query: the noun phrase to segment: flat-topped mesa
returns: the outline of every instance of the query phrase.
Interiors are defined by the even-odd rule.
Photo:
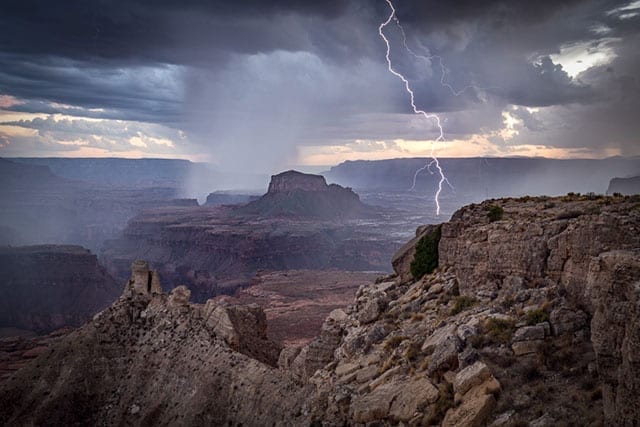
[[[316,175],[303,173],[293,170],[289,170],[276,175],[272,175],[268,190],[268,194],[298,191],[325,191],[329,188],[324,177],[320,175]]]
[[[262,217],[290,217],[332,219],[365,217],[370,214],[370,208],[361,202],[358,195],[350,188],[345,188],[336,184],[327,185],[324,177],[320,175],[305,174],[297,171],[290,170],[271,177],[271,181],[267,193],[258,199],[236,209],[237,213],[258,215]]]

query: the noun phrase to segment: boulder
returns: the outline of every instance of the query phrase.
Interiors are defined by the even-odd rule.
[[[363,324],[371,323],[377,319],[381,312],[381,307],[378,298],[371,298],[365,302],[364,306],[359,310],[358,315],[358,320]]]
[[[169,296],[168,301],[170,307],[185,307],[189,305],[189,301],[191,293],[189,289],[183,285],[177,287],[172,290]],[[149,287],[149,292],[151,291],[151,287]]]
[[[496,405],[496,401],[493,395],[489,394],[477,395],[465,399],[458,407],[448,410],[442,423],[442,427],[479,427],[485,424],[486,420],[488,419]]]
[[[520,341],[543,340],[545,337],[545,329],[543,325],[536,325],[534,326],[527,326],[518,328],[515,332],[512,338],[512,341]]]
[[[536,353],[540,350],[545,341],[541,340],[531,340],[529,341],[518,341],[513,343],[511,347],[513,351],[516,356],[521,356]]]
[[[463,395],[471,388],[482,383],[491,377],[491,372],[485,363],[479,361],[461,370],[456,376],[453,384],[455,392]]]
[[[457,383],[459,391],[455,392],[457,397],[461,398],[461,403],[456,407],[448,411],[442,424],[444,426],[462,426],[474,427],[484,425],[488,419],[496,405],[496,397],[501,389],[499,382],[490,374],[482,383],[473,386],[465,392],[461,392],[471,383],[469,382],[458,383],[458,381],[454,382],[454,390]],[[465,373],[465,377],[470,380],[472,379],[478,380],[486,375],[487,370],[478,363],[476,366]]]
[[[455,334],[454,335],[450,335],[445,338],[436,345],[434,350],[429,359],[428,374],[432,375],[437,372],[443,372],[449,370],[455,370],[458,366],[458,355],[462,348],[461,342]]]
[[[438,371],[444,371],[457,368],[458,364],[458,354],[462,349],[462,343],[456,333],[456,324],[448,324],[436,330],[426,339],[421,348],[424,353],[430,354],[428,371],[429,376]]]
[[[455,336],[456,328],[456,324],[447,324],[435,330],[424,342],[421,348],[422,352],[429,354],[433,352],[437,346],[442,344],[448,339]]]
[[[438,389],[426,378],[417,378],[406,383],[398,384],[398,392],[395,399],[392,404],[388,415],[393,419],[403,422],[407,422],[413,418],[421,407],[423,408],[430,404],[435,403],[439,395]]]
[[[409,380],[405,377],[398,377],[394,381],[381,385],[367,395],[354,398],[351,409],[354,422],[365,423],[391,418],[396,421],[407,422],[412,419],[420,408],[433,403],[437,400],[439,393],[436,387],[426,378],[417,378]]]
[[[576,331],[586,327],[587,316],[584,312],[577,310],[576,311],[563,307],[552,311],[550,315],[550,321],[553,334],[556,335],[572,334]]]

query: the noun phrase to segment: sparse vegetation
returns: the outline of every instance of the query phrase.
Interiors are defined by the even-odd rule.
[[[413,313],[411,316],[411,320],[415,322],[416,322],[420,321],[424,319],[424,314],[420,313]]]
[[[428,369],[430,360],[429,357],[426,357],[422,362],[419,369],[421,370],[419,371],[424,371]]]
[[[497,342],[504,343],[509,342],[515,329],[515,323],[509,320],[496,318],[489,318],[484,324],[484,328],[491,339]]]
[[[454,304],[450,312],[452,316],[457,314],[473,306],[477,301],[475,298],[467,296],[458,296],[454,298]]]
[[[583,197],[587,200],[595,200],[603,198],[604,196],[597,194],[593,192],[589,192]]]
[[[490,222],[494,222],[499,220],[503,218],[504,213],[504,209],[501,206],[497,205],[491,205],[488,207],[487,218],[488,216]]]
[[[549,321],[549,315],[546,311],[541,309],[533,310],[527,312],[525,316],[525,320],[527,325],[531,326],[540,323],[544,322]]]
[[[411,273],[416,280],[421,279],[426,274],[432,273],[438,266],[439,258],[438,247],[441,236],[441,228],[439,225],[431,232],[425,235],[417,244],[414,259],[411,263],[410,267]]]
[[[542,374],[539,369],[535,362],[528,362],[523,364],[518,368],[519,374],[529,382],[537,379],[542,377]]]
[[[513,297],[509,296],[507,297],[505,297],[500,303],[500,305],[503,309],[508,310],[515,304],[515,301]]]
[[[599,215],[601,212],[601,208],[598,206],[591,206],[584,212],[587,214]]]
[[[395,362],[395,354],[392,354],[387,358],[382,366],[379,371],[381,374],[385,372],[394,366]]]
[[[413,341],[410,341],[409,344],[405,350],[404,356],[406,360],[410,362],[415,360],[418,356],[420,353],[421,345]]]
[[[402,341],[406,340],[408,338],[405,336],[393,336],[386,340],[384,344],[384,349],[387,350],[392,350],[398,347]]]
[[[441,421],[443,420],[446,413],[449,409],[453,407],[454,403],[454,396],[453,387],[450,383],[446,383],[439,389],[440,393],[438,399],[435,404],[429,417],[427,424],[430,425],[440,425]]]

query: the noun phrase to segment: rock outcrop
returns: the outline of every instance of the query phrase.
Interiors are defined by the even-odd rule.
[[[379,210],[363,204],[352,190],[335,185],[326,185],[323,176],[303,174],[291,171],[274,176],[270,191],[259,199],[243,205],[230,206],[150,209],[131,220],[120,238],[111,240],[105,244],[101,259],[115,277],[125,281],[131,261],[144,257],[157,268],[168,283],[183,283],[190,288],[194,301],[201,302],[218,295],[233,295],[237,289],[248,285],[258,270],[338,269],[353,271],[389,271],[389,259],[400,244],[397,235],[382,227],[374,229],[369,221],[379,214]]]
[[[263,346],[268,343],[262,327],[256,327],[264,318],[253,307],[244,312],[235,308],[229,310],[214,304],[200,305],[188,303],[189,293],[185,287],[176,287],[170,295],[158,293],[155,286],[143,286],[156,276],[141,261],[133,266],[133,273],[122,297],[113,305],[95,316],[93,320],[63,338],[0,386],[0,424],[5,425],[152,425],[221,425],[229,423],[248,425],[269,425],[274,423],[293,425],[304,423],[305,415],[301,410],[306,393],[289,375],[251,357],[265,352]]]
[[[601,382],[604,402],[605,419],[614,420],[621,425],[632,425],[640,418],[640,403],[638,399],[640,366],[640,249],[632,251],[608,251],[591,260],[587,280],[587,291],[593,304],[593,316],[591,324],[591,338],[597,357],[597,366]]]
[[[268,190],[268,194],[298,191],[327,191],[328,186],[323,176],[303,173],[294,170],[290,170],[273,176],[272,175]]]
[[[204,205],[210,206],[229,205],[240,204],[244,204],[258,199],[260,196],[249,194],[234,193],[232,192],[216,191],[208,194]]]
[[[291,170],[271,177],[268,192],[260,198],[238,209],[239,213],[257,215],[261,217],[283,217],[306,218],[335,219],[362,218],[375,216],[372,209],[361,202],[359,196],[349,188],[345,188],[336,184],[327,185],[324,176],[307,174]]]
[[[40,246],[8,247],[0,247],[0,292],[3,296],[0,300],[0,328],[12,327],[36,332],[42,334],[67,326],[80,326],[92,317],[95,313],[111,304],[121,294],[121,288],[98,262],[96,256],[86,249],[76,246],[42,245]]]
[[[624,195],[629,195],[640,194],[640,176],[634,176],[636,177],[622,178],[613,178],[610,182],[607,191],[607,195],[612,195],[616,193]]]
[[[66,423],[155,424],[242,423],[248,425],[442,425],[446,426],[519,425],[632,425],[640,419],[637,290],[640,273],[640,198],[567,196],[563,198],[531,198],[493,200],[461,209],[440,230],[438,269],[420,278],[411,277],[406,270],[412,247],[404,247],[395,259],[396,273],[359,289],[351,306],[330,312],[318,337],[305,346],[282,349],[275,368],[273,353],[257,353],[256,347],[267,348],[259,308],[237,308],[241,315],[211,301],[204,305],[188,303],[189,290],[179,286],[169,296],[152,292],[153,274],[138,265],[123,297],[88,324],[49,348],[0,387],[0,424]]]

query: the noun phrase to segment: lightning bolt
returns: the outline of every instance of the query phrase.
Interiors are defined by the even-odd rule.
[[[434,59],[438,60],[440,66],[441,72],[440,84],[444,87],[448,88],[455,97],[459,96],[469,89],[473,88],[477,90],[486,90],[491,88],[481,88],[471,84],[464,86],[461,90],[457,90],[450,84],[446,81],[446,77],[449,71],[445,65],[442,57],[438,55],[421,55],[417,53],[408,46],[407,37],[404,28],[395,14],[394,15],[393,19],[401,33],[402,37],[403,45],[407,52],[415,58],[430,62]]]
[[[385,35],[383,30],[393,21],[401,28],[402,28],[396,15],[396,11],[393,3],[389,0],[385,0],[391,10],[391,12],[387,19],[378,28],[378,33],[385,43],[386,47],[386,52],[385,56],[389,72],[400,79],[403,83],[406,90],[410,97],[410,103],[414,113],[422,116],[426,119],[434,121],[439,131],[438,137],[431,142],[430,156],[432,160],[424,166],[416,171],[413,178],[413,184],[410,190],[415,189],[416,181],[418,174],[434,165],[439,176],[438,188],[434,197],[436,208],[436,215],[440,215],[440,208],[439,197],[445,183],[451,185],[446,177],[438,159],[435,154],[435,143],[444,140],[444,132],[440,117],[436,114],[427,112],[421,109],[416,106],[414,93],[409,82],[401,73],[394,69],[390,57],[391,49],[389,40]],[[406,48],[412,52],[406,45],[406,36],[404,36],[404,30],[402,30]],[[443,64],[443,71],[447,71]],[[443,82],[444,74],[441,80]]]

